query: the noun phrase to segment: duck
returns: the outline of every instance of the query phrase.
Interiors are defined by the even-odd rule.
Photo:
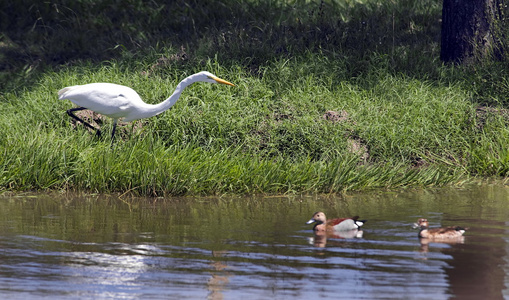
[[[418,235],[419,238],[430,239],[438,239],[445,240],[449,239],[453,240],[463,236],[463,235],[468,228],[457,226],[453,226],[438,228],[429,228],[429,224],[427,219],[423,218],[419,218],[415,224],[415,226],[420,228]]]
[[[359,220],[359,216],[355,216],[350,218],[338,218],[327,220],[325,213],[321,212],[315,212],[310,220],[305,223],[308,224],[316,223],[313,228],[315,233],[324,232],[341,231],[358,230],[368,220]]]

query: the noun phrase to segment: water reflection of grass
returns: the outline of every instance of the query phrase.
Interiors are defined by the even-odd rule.
[[[110,10],[93,6],[80,15],[62,13],[84,9],[71,3],[66,8],[38,7],[44,26],[18,24],[10,33],[25,37],[26,51],[18,51],[17,40],[3,42],[5,69],[0,81],[7,91],[1,95],[0,188],[6,190],[63,189],[154,195],[335,192],[420,185],[438,185],[461,181],[468,175],[505,175],[509,169],[507,118],[505,110],[477,108],[476,100],[489,104],[504,102],[506,93],[505,67],[493,64],[479,69],[444,67],[437,61],[440,1],[425,5],[406,3],[391,4],[374,1],[326,1],[295,4],[254,1],[226,6],[204,4],[158,7],[156,1],[137,9],[129,9],[137,1],[129,1],[130,5],[117,7],[117,27],[113,26]],[[65,86],[98,81],[114,82],[134,87],[148,103],[156,103],[167,97],[184,76],[200,70],[208,70],[236,84],[235,89],[200,84],[190,87],[171,111],[136,124],[134,131],[129,124],[122,127],[114,149],[109,149],[109,139],[99,140],[79,126],[74,129],[64,111],[72,106],[68,101],[57,101],[56,91]],[[182,18],[164,19],[162,14],[172,9]],[[142,23],[132,16],[139,13],[146,15]],[[112,126],[107,119],[102,125],[106,131]],[[29,60],[38,56],[38,64]]]

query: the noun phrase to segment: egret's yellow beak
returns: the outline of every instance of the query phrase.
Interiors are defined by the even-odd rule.
[[[235,86],[235,85],[225,80],[221,79],[217,77],[212,77],[212,79],[214,79],[217,83],[224,84],[228,85]]]

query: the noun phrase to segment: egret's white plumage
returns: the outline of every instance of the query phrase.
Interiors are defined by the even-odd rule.
[[[82,122],[86,126],[95,129],[95,128],[72,113],[75,111],[88,109],[106,116],[113,118],[114,122],[112,137],[113,138],[118,119],[128,122],[157,115],[172,107],[176,103],[184,89],[193,83],[198,82],[220,83],[234,86],[233,84],[222,79],[206,71],[202,71],[186,78],[179,83],[174,92],[169,98],[162,102],[154,105],[145,103],[141,98],[136,91],[129,87],[110,83],[93,83],[66,87],[60,90],[58,94],[60,100],[67,99],[80,107],[68,110],[67,113],[72,117]],[[98,134],[101,132],[97,128]]]

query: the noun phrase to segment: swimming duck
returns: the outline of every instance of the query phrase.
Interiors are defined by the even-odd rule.
[[[419,238],[438,239],[455,239],[462,236],[468,228],[465,228],[457,226],[452,226],[440,228],[429,228],[429,224],[427,220],[428,219],[420,218],[415,225],[420,228],[419,235],[418,233]]]
[[[321,232],[340,231],[345,231],[359,229],[367,220],[358,220],[360,216],[356,216],[351,218],[338,218],[327,220],[325,214],[322,212],[316,212],[312,217],[306,224],[316,223],[313,228],[315,233]]]

